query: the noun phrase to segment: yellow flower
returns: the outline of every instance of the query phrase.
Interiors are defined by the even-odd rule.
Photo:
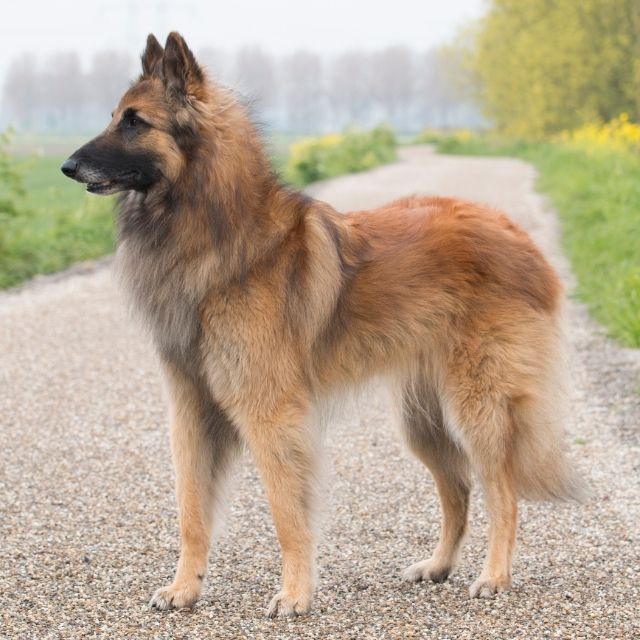
[[[604,149],[634,152],[640,152],[640,125],[630,121],[628,114],[622,113],[608,123],[598,122],[589,123],[575,130],[562,132],[559,139],[565,142],[572,143],[593,152]]]

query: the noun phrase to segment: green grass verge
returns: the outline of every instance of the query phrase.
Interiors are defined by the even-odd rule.
[[[64,268],[75,262],[101,256],[112,251],[114,245],[115,223],[112,198],[102,198],[87,194],[82,185],[70,181],[61,174],[59,168],[65,158],[59,157],[32,157],[15,160],[17,167],[23,177],[25,195],[16,202],[21,214],[3,220],[0,238],[0,289],[14,286],[36,274],[51,273]]]
[[[464,137],[446,136],[436,142],[439,152],[472,155],[506,155],[519,157],[533,163],[539,171],[538,189],[549,196],[560,217],[563,233],[563,243],[578,281],[577,296],[586,302],[595,318],[607,328],[611,335],[630,347],[640,347],[640,156],[620,151],[600,150],[593,152],[560,143],[529,143],[521,141],[506,141],[487,136]]]

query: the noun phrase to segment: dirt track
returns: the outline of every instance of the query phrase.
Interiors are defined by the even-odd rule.
[[[155,359],[148,343],[126,313],[107,266],[92,273],[49,281],[0,296],[0,635],[10,638],[262,638],[632,638],[640,636],[640,422],[640,355],[609,343],[576,302],[568,304],[574,391],[568,428],[573,456],[595,494],[587,506],[522,503],[512,591],[489,601],[470,600],[466,590],[481,568],[486,528],[479,491],[474,494],[470,533],[458,572],[444,585],[401,583],[402,568],[430,554],[438,535],[439,513],[433,483],[424,469],[398,443],[380,389],[372,388],[335,420],[329,430],[330,491],[326,501],[324,536],[319,555],[320,583],[313,613],[301,620],[265,620],[265,607],[278,586],[278,550],[267,504],[250,459],[245,455],[228,511],[227,524],[213,551],[204,595],[194,610],[162,613],[146,609],[152,591],[170,581],[177,557],[178,537],[165,413]],[[533,168],[517,160],[436,156],[424,147],[403,150],[400,163],[312,186],[309,192],[341,209],[368,207],[411,192],[457,195],[500,206],[527,227],[570,285],[571,278],[557,245],[557,219],[533,191]]]

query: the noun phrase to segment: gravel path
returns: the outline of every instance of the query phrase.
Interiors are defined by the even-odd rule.
[[[325,535],[319,552],[320,586],[312,615],[298,620],[266,620],[265,607],[278,586],[278,550],[266,500],[248,455],[238,473],[225,527],[213,551],[205,593],[195,609],[165,613],[146,609],[152,591],[170,581],[179,549],[166,417],[156,362],[148,343],[126,313],[107,266],[89,274],[48,281],[0,297],[0,637],[15,638],[585,638],[640,638],[640,394],[640,355],[610,343],[577,302],[569,302],[574,397],[568,424],[573,456],[594,491],[587,506],[522,503],[512,591],[489,601],[468,599],[467,586],[480,571],[487,529],[479,492],[474,495],[470,533],[458,572],[444,585],[401,583],[401,569],[429,554],[438,535],[439,513],[433,483],[424,469],[404,451],[392,429],[382,390],[373,386],[334,420],[329,431],[330,490],[326,490]],[[556,218],[533,191],[534,170],[517,160],[436,156],[425,148],[408,148],[397,164],[313,186],[309,192],[342,209],[366,207],[412,192],[451,194],[501,206],[528,228],[570,284],[570,274],[557,246]]]

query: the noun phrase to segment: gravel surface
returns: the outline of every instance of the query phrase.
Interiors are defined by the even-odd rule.
[[[271,621],[264,617],[266,605],[278,586],[279,554],[266,500],[249,457],[244,457],[228,507],[227,523],[211,553],[210,571],[202,598],[194,609],[162,613],[146,608],[152,591],[171,580],[179,549],[167,424],[156,360],[147,340],[127,314],[107,265],[91,273],[43,282],[0,297],[0,637],[17,638],[640,638],[640,429],[640,356],[611,343],[574,300],[568,304],[574,390],[567,426],[573,457],[589,482],[594,496],[586,506],[522,503],[512,591],[490,600],[469,600],[467,587],[481,570],[487,525],[479,491],[474,493],[470,533],[458,571],[444,585],[401,583],[401,569],[430,554],[438,536],[439,514],[433,483],[424,468],[404,451],[392,427],[383,389],[373,385],[333,420],[328,433],[329,480],[324,510],[325,532],[319,553],[319,589],[312,614],[300,619]],[[341,209],[368,207],[411,192],[451,194],[501,206],[530,230],[570,285],[572,278],[557,245],[557,219],[533,190],[535,176],[532,167],[517,160],[437,156],[425,148],[407,148],[397,164],[312,186],[309,192]]]

